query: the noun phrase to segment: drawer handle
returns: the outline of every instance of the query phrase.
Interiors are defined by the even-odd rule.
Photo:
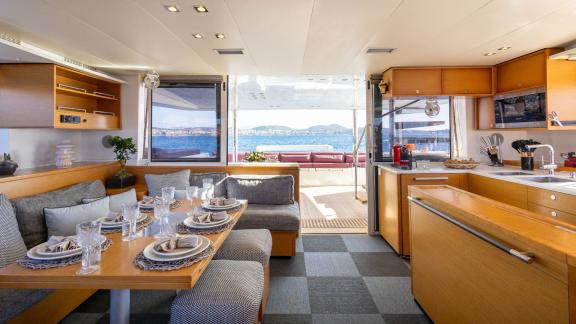
[[[555,194],[551,194],[550,197],[551,200],[556,200],[557,198]]]
[[[417,177],[412,179],[415,181],[438,181],[447,180],[450,178],[446,177]]]
[[[550,213],[552,217],[557,217],[557,212],[555,211],[551,211],[551,213]]]
[[[522,252],[514,249],[508,246],[504,243],[472,228],[465,224],[430,206],[421,201],[421,199],[409,196],[408,197],[409,200],[419,206],[435,214],[449,222],[459,227],[465,231],[488,243],[509,254],[517,258],[526,263],[533,263],[534,254],[530,252]]]

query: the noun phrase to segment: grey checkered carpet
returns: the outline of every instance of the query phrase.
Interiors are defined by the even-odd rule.
[[[291,258],[271,258],[271,272],[270,293],[263,323],[283,324],[288,323],[340,324],[349,323],[369,324],[378,323],[430,323],[429,319],[425,316],[413,300],[410,290],[409,264],[395,255],[383,239],[360,234],[348,235],[304,235],[299,239],[296,256]],[[169,319],[169,310],[171,299],[175,296],[173,291],[132,291],[131,319],[132,323],[167,323]],[[99,291],[65,319],[62,323],[108,323],[109,291]]]

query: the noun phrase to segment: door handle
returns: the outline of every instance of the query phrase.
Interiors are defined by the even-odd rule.
[[[416,177],[412,179],[415,181],[442,181],[449,180],[449,178],[447,177]]]

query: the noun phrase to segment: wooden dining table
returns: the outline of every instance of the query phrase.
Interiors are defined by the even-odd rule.
[[[107,250],[102,252],[100,270],[86,275],[77,275],[80,264],[41,270],[28,269],[14,263],[0,270],[0,288],[55,289],[110,289],[111,296],[110,303],[110,323],[115,324],[129,323],[130,309],[130,289],[159,290],[169,290],[192,289],[213,257],[209,257],[182,269],[166,271],[160,271],[142,270],[134,265],[133,260],[149,244],[157,240],[146,230],[142,230],[136,239],[128,242],[122,241],[121,233],[108,234],[107,237],[112,240],[112,244]],[[232,229],[228,229],[222,232],[205,236],[211,240],[215,251],[219,249]],[[191,207],[190,201],[181,201],[181,206],[171,211],[174,213],[171,217],[190,211]],[[228,213],[237,221],[246,209],[247,204],[243,201],[241,207],[237,210]]]

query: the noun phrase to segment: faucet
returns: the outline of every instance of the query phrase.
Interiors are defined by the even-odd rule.
[[[551,145],[547,144],[535,144],[533,145],[526,145],[526,148],[530,149],[543,148],[548,148],[549,150],[550,155],[549,163],[545,164],[542,165],[542,169],[548,170],[548,174],[551,176],[555,176],[555,168],[556,170],[557,166],[555,163],[555,156],[554,149]]]

